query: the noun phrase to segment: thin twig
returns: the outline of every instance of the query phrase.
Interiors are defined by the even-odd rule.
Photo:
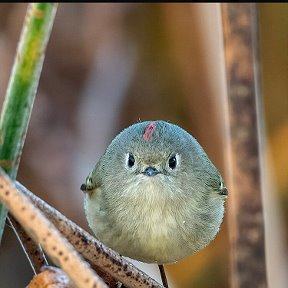
[[[19,223],[19,222],[14,219],[15,218],[10,215],[7,217],[8,223],[12,226],[10,227],[14,230],[15,234],[21,245],[25,254],[29,261],[33,271],[35,275],[36,274],[40,273],[41,269],[44,265],[48,265],[48,263],[46,259],[42,249],[40,245],[35,242],[34,241],[25,231]]]
[[[159,265],[158,265],[160,272],[161,278],[163,285],[165,288],[169,288],[168,283],[168,282],[165,271],[164,267],[165,266],[161,264]]]
[[[141,287],[146,288],[150,287],[157,288],[162,288],[164,287],[118,254],[93,237],[88,233],[67,218],[54,208],[50,206],[31,192],[18,182],[16,182],[16,187],[29,197],[36,207],[38,207],[45,215],[67,239],[84,258],[94,265],[99,267],[104,271],[108,273],[127,287]]]
[[[63,237],[55,227],[43,214],[39,209],[32,204],[29,198],[18,190],[15,185],[2,169],[0,169],[0,201],[6,205],[10,212],[19,222],[26,231],[33,239],[41,244],[44,250],[55,264],[61,267],[79,288],[106,288],[107,286],[80,256],[74,249],[72,245]]]

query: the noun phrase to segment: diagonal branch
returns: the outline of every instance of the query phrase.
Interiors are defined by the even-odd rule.
[[[157,288],[163,288],[163,286],[151,278],[122,257],[117,253],[105,246],[103,244],[63,215],[58,211],[39,198],[18,182],[17,181],[16,187],[27,196],[28,196],[35,206],[39,208],[45,215],[58,229],[84,258],[97,267],[109,274],[122,283],[127,287],[141,287],[146,288],[150,287]]]
[[[107,288],[107,286],[80,256],[69,242],[64,238],[50,221],[45,217],[41,211],[32,204],[29,198],[18,190],[15,185],[2,169],[0,169],[0,201],[6,205],[10,212],[19,222],[25,230],[35,241],[40,243],[44,250],[55,264],[60,266],[69,276],[78,288]]]

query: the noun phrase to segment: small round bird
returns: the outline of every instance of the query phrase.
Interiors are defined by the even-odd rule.
[[[148,121],[135,124],[125,129],[112,141],[99,161],[90,173],[81,188],[85,192],[84,207],[89,225],[99,240],[122,255],[144,262],[161,264],[174,262],[192,254],[207,246],[215,237],[219,230],[224,214],[224,203],[227,196],[227,190],[220,174],[195,138],[179,126],[160,120],[158,121]]]

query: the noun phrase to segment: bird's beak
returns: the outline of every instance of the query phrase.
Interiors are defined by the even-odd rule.
[[[147,176],[154,176],[160,173],[162,173],[154,167],[148,166],[150,167],[148,167],[144,170],[143,174]]]

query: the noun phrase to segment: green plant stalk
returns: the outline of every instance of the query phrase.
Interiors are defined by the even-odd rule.
[[[57,4],[53,3],[31,3],[28,7],[27,13],[25,17],[23,29],[21,33],[21,37],[18,45],[15,59],[4,101],[0,121],[0,165],[12,179],[16,178],[23,146],[25,139],[36,92],[38,85],[44,59],[45,52],[54,20],[57,8]],[[4,205],[0,203],[0,244],[2,237],[7,213],[7,209]]]

